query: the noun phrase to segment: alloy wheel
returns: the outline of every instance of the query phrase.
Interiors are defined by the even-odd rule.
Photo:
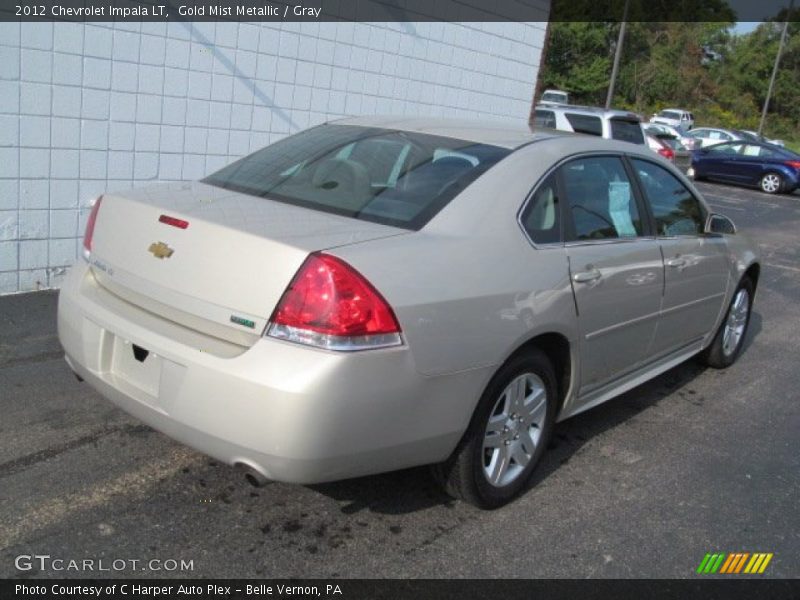
[[[741,288],[737,293],[731,306],[723,333],[723,340],[722,347],[723,353],[727,356],[731,356],[738,348],[742,340],[749,314],[749,295],[746,289]]]
[[[547,394],[545,385],[541,378],[533,373],[523,373],[511,381],[500,395],[491,413],[484,433],[483,450],[483,470],[487,480],[492,486],[501,487],[511,484],[520,477],[532,459],[542,434],[547,412]]]

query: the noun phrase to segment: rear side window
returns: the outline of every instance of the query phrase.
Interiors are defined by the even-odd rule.
[[[538,244],[555,243],[561,241],[561,224],[559,198],[555,175],[551,173],[537,189],[526,206],[521,219],[523,227],[533,242]]]
[[[702,233],[705,216],[703,209],[699,202],[683,183],[665,169],[648,161],[633,159],[632,162],[654,216],[658,235],[663,236],[694,235]]]
[[[206,178],[205,183],[273,200],[368,221],[418,230],[451,200],[477,178],[511,152],[507,149],[466,140],[378,128],[343,125],[322,125],[291,136],[241,159]]]
[[[636,121],[628,121],[628,120],[612,118],[610,121],[612,139],[638,144],[645,144],[643,132],[640,123]]]
[[[603,137],[602,136],[603,132],[601,119],[599,117],[574,113],[565,113],[565,116],[570,124],[574,132],[584,133]]]
[[[781,158],[781,153],[766,147],[758,145],[751,145],[749,144],[744,146],[743,150],[741,151],[743,155],[747,157],[770,158]]]
[[[631,182],[620,159],[616,157],[589,157],[575,160],[561,167],[562,179],[575,240],[592,240],[624,238],[640,236],[643,230],[642,222],[632,190]]]
[[[536,128],[543,128],[556,129],[556,122],[555,113],[552,111],[537,109],[535,112],[535,124],[534,122]]]

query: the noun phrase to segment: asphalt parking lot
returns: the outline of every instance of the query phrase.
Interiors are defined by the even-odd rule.
[[[529,491],[515,503],[492,513],[480,511],[440,494],[424,468],[312,487],[273,484],[256,490],[240,474],[188,449],[128,417],[73,377],[63,360],[55,333],[55,292],[0,297],[0,577],[34,576],[363,577],[697,577],[694,572],[706,552],[774,552],[765,577],[800,577],[800,378],[796,348],[800,333],[800,195],[771,197],[759,192],[709,184],[699,184],[714,209],[733,218],[740,230],[756,238],[762,253],[762,273],[746,348],[737,365],[726,371],[703,370],[691,361],[619,398],[557,426],[555,437]],[[70,560],[192,560],[193,571],[142,570],[142,566],[102,573],[15,568],[15,556],[35,554]]]

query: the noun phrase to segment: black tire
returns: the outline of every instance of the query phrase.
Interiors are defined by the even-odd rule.
[[[448,494],[484,509],[496,508],[509,502],[525,487],[548,444],[552,431],[558,406],[556,378],[552,365],[545,355],[537,349],[531,349],[512,357],[493,377],[481,397],[465,434],[449,459],[443,463],[432,466],[433,474]],[[506,418],[505,411],[502,415],[496,412],[506,395],[504,393],[511,383],[525,375],[534,375],[521,380],[526,388],[522,396],[528,398],[529,383],[542,386],[545,394],[545,415],[539,421],[538,426],[529,425],[524,421],[517,424],[509,415],[507,423],[513,423],[511,432],[507,427],[493,435],[492,439],[506,439],[502,442],[509,450],[498,445],[496,450],[488,450],[484,448],[489,420],[492,416],[496,422]],[[484,469],[496,463],[484,464],[491,454],[497,461],[502,452],[508,457],[506,474],[515,477],[507,483],[492,484]],[[531,432],[530,443],[535,439],[533,451],[529,456],[524,447],[525,441],[517,441],[521,435],[525,436],[526,432]],[[513,448],[520,449],[528,458],[527,465],[523,466],[515,462]],[[527,406],[539,404],[539,400],[532,400]],[[514,439],[515,427],[520,428],[519,434]]]
[[[759,182],[759,188],[764,192],[770,194],[777,194],[782,192],[785,186],[784,178],[779,173],[773,172],[768,172],[762,176]],[[778,184],[775,184],[776,180]]]
[[[734,293],[724,318],[712,342],[699,356],[702,363],[710,367],[718,369],[727,368],[735,362],[740,354],[747,335],[752,307],[754,287],[752,281],[748,278],[744,278],[739,285]],[[747,309],[744,317],[743,330],[734,347],[726,344],[725,336],[726,328],[730,323],[740,292],[747,293]]]

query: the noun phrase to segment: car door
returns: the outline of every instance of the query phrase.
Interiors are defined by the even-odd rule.
[[[665,168],[649,160],[634,158],[631,162],[654,222],[657,237],[664,259],[664,291],[658,327],[649,354],[655,357],[667,354],[698,341],[712,330],[722,309],[730,272],[728,255],[724,239],[703,234],[706,212],[701,203],[679,179]]]
[[[647,359],[647,351],[655,331],[660,306],[663,283],[663,261],[658,243],[650,234],[648,225],[621,157],[605,155],[576,158],[562,166],[559,171],[565,196],[566,248],[580,331],[580,393],[586,393],[632,370]]]
[[[705,146],[710,143],[709,132],[707,129],[700,128],[702,129],[694,129],[686,133],[687,136],[693,137],[696,141],[696,148],[700,148]]]
[[[759,144],[744,144],[739,156],[737,180],[741,183],[750,184],[757,184],[762,176],[768,169],[769,160],[777,157],[776,152]]]
[[[706,154],[707,163],[705,171],[706,176],[726,181],[739,182],[742,180],[740,171],[741,165],[740,161],[741,155],[741,151],[743,144],[734,142],[728,142],[715,145],[702,151]]]

